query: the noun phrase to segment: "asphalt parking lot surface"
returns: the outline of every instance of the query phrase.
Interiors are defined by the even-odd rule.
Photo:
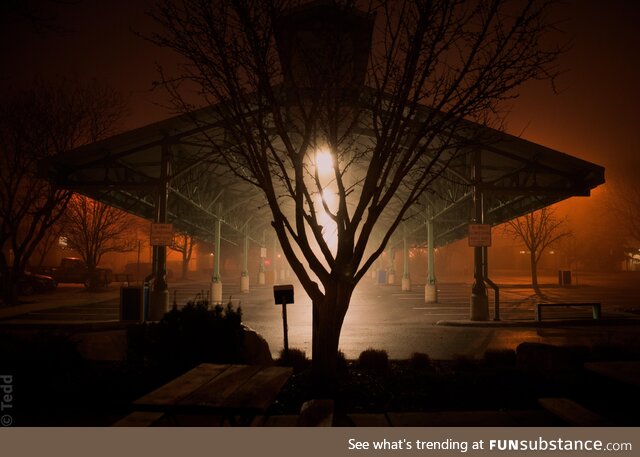
[[[461,282],[444,282],[438,285],[438,303],[424,304],[424,285],[414,284],[411,291],[402,292],[399,285],[381,285],[365,281],[356,289],[342,329],[340,347],[348,358],[355,358],[363,350],[369,348],[385,349],[391,358],[408,358],[415,352],[425,352],[435,359],[466,357],[481,357],[487,350],[511,348],[526,340],[559,344],[589,344],[622,342],[628,344],[638,334],[634,314],[627,312],[640,306],[640,287],[626,276],[606,281],[595,277],[576,286],[560,287],[550,284],[542,288],[545,298],[535,296],[532,289],[518,281],[505,282],[501,287],[500,323],[473,324],[468,321],[470,284]],[[23,324],[52,325],[63,323],[103,322],[119,320],[119,285],[113,285],[109,290],[90,294],[78,286],[65,286],[50,294],[31,297],[22,314],[16,309],[9,316],[0,313],[1,325]],[[242,307],[244,323],[258,332],[267,340],[274,355],[278,354],[283,345],[283,335],[281,307],[274,304],[272,287],[266,286],[253,286],[249,293],[240,293],[239,284],[224,283],[222,296],[234,305]],[[311,303],[300,286],[295,284],[296,302],[288,307],[289,346],[311,352]],[[594,326],[589,307],[559,308],[545,312],[544,325],[538,326],[534,322],[535,303],[542,301],[577,303],[595,301],[602,302],[602,321]],[[171,301],[180,306],[199,296],[206,296],[209,286],[208,281],[183,281],[171,284]],[[490,293],[490,308],[493,316],[493,301]],[[625,326],[619,322],[626,319]]]

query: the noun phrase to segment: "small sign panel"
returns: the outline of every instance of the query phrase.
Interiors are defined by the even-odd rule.
[[[265,247],[261,247],[260,250],[260,257],[264,259],[265,258],[267,257],[267,249]]]
[[[170,246],[173,241],[173,225],[169,223],[168,224],[158,223],[151,223],[150,242],[151,246]]]
[[[487,224],[469,224],[468,229],[468,234],[469,246],[474,247],[490,247],[492,243],[491,236],[491,225]]]
[[[277,285],[273,286],[275,305],[283,305],[290,304],[294,303],[294,290],[293,285]]]

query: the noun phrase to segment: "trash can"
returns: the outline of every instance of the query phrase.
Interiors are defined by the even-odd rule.
[[[567,286],[571,285],[572,281],[572,277],[571,272],[570,270],[559,270],[558,273],[558,282],[560,286]]]
[[[148,313],[149,287],[145,283],[145,286],[122,286],[120,289],[120,321],[135,321],[139,322],[145,320]]]
[[[387,274],[386,270],[378,270],[378,284],[386,284],[387,282]]]
[[[143,293],[142,297],[143,303],[142,311],[143,317],[143,321],[147,321],[148,319],[149,311],[150,291],[151,287],[149,283],[145,282],[143,286]]]

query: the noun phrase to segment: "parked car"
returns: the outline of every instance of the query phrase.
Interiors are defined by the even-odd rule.
[[[91,285],[91,274],[82,259],[73,257],[67,257],[62,259],[59,267],[44,267],[38,270],[37,273],[51,276],[57,283],[76,283],[83,284],[88,287]],[[97,268],[94,272],[94,285],[107,285],[112,282],[113,278],[112,270],[103,268]]]
[[[57,286],[57,282],[50,276],[32,273],[26,271],[18,281],[18,295],[31,295],[37,293],[45,293],[54,291]]]

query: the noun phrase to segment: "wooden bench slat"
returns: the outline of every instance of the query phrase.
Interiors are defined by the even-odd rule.
[[[271,404],[273,399],[286,383],[294,370],[289,367],[272,367],[266,368],[259,372],[236,390],[226,401],[227,405],[232,408],[239,408],[252,409],[261,412],[265,412]]]
[[[558,417],[568,424],[574,426],[581,426],[590,427],[611,425],[609,421],[596,413],[570,399],[557,397],[559,398],[542,398],[538,399],[538,403],[545,409]]]
[[[208,382],[221,374],[227,367],[211,364],[202,364],[194,369],[135,401],[133,404],[137,406],[152,407],[156,404],[159,408],[163,405],[173,404],[187,396],[194,391],[194,389]]]
[[[256,366],[246,366],[233,365],[210,381],[204,384],[192,393],[181,400],[175,403],[179,405],[197,405],[207,407],[228,407],[227,399],[231,397],[235,391],[239,389],[251,379],[262,367]]]
[[[135,411],[126,416],[118,421],[111,426],[116,427],[143,427],[152,426],[164,417],[164,413],[160,412],[139,411]]]

